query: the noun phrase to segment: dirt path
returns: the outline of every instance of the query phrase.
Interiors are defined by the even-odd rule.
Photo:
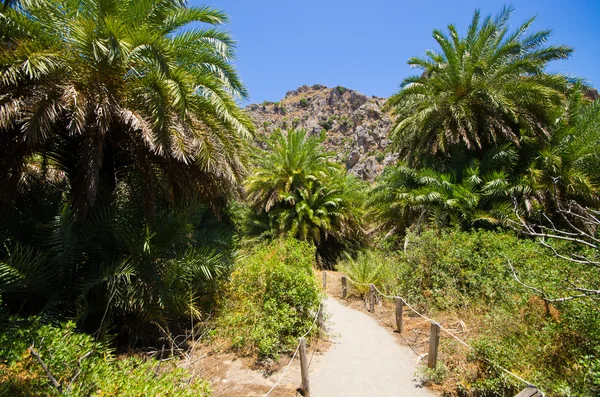
[[[347,307],[333,298],[328,298],[325,302],[328,315],[328,333],[333,343],[329,350],[310,367],[311,396],[316,397],[362,397],[366,396],[389,397],[432,397],[437,395],[420,386],[414,376],[418,364],[418,358],[410,348],[399,344],[391,332],[378,324],[376,320],[364,313]]]

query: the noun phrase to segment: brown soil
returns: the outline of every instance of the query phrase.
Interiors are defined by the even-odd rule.
[[[272,361],[259,362],[256,356],[242,357],[232,352],[226,341],[212,341],[208,343],[195,343],[188,353],[186,358],[180,362],[181,366],[191,371],[194,375],[209,381],[213,390],[212,397],[245,397],[264,396],[279,379],[294,353],[283,354],[278,361]],[[271,392],[270,396],[277,397],[298,396],[297,390],[301,382],[299,357],[296,357],[288,370],[275,389]],[[326,336],[322,337],[315,336],[308,340],[307,349],[307,355],[317,360],[329,347],[330,343]]]

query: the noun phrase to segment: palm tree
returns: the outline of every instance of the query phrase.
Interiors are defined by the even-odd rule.
[[[334,170],[339,167],[332,161],[332,154],[325,152],[321,149],[319,140],[308,136],[304,130],[293,130],[286,133],[279,130],[274,132],[267,143],[267,150],[259,153],[256,159],[258,166],[246,182],[248,196],[257,210],[269,212],[274,205],[284,200],[293,200],[293,194],[299,189],[305,186],[310,182],[326,178]]]
[[[596,207],[600,201],[600,131],[600,101],[597,100],[591,103],[583,103],[570,113],[567,121],[554,131],[548,144],[534,151],[526,169],[518,178],[513,189],[513,195],[523,203],[525,213],[530,215],[538,211],[544,211],[548,215],[555,215],[558,207],[568,207],[572,202],[582,206]]]
[[[480,12],[476,10],[465,37],[461,36],[453,25],[448,25],[448,35],[434,29],[433,36],[442,51],[426,51],[426,57],[412,57],[408,62],[410,66],[423,70],[422,74],[409,77],[404,80],[399,91],[388,99],[387,107],[396,118],[391,131],[391,137],[403,157],[413,162],[422,154],[448,153],[462,148],[480,158],[490,147],[510,142],[519,147],[521,135],[547,139],[557,114],[557,109],[563,101],[567,80],[563,75],[546,73],[546,66],[550,61],[568,58],[573,50],[565,46],[547,46],[551,30],[543,30],[527,34],[535,18],[531,18],[510,34],[507,23],[514,9],[509,7],[504,9],[494,18],[489,16],[481,20]]]
[[[372,191],[369,207],[382,228],[391,232],[403,233],[405,229],[414,225],[418,228],[424,223],[431,223],[440,228],[453,225],[466,229],[498,225],[510,211],[510,194],[512,186],[509,175],[517,160],[517,153],[509,145],[488,151],[483,157],[482,161],[475,160],[465,170],[443,173],[430,168],[413,169],[404,162],[387,169],[377,182]]]
[[[279,130],[274,132],[268,143],[268,149],[259,153],[256,158],[257,166],[246,182],[246,186],[253,213],[250,217],[253,224],[261,231],[272,237],[284,234],[315,243],[321,253],[333,244],[355,244],[360,238],[361,187],[355,177],[346,174],[333,160],[332,154],[322,150],[319,139],[308,136],[304,130],[296,130],[285,133]]]
[[[236,99],[248,96],[231,63],[234,55],[234,43],[228,35],[217,28],[228,19],[222,12],[206,7],[191,7],[181,0],[124,1],[94,0],[70,1],[60,0],[38,1],[23,0],[14,7],[6,7],[0,14],[0,39],[3,49],[0,59],[0,147],[1,185],[14,195],[25,166],[35,154],[41,156],[45,165],[62,171],[69,184],[71,199],[80,215],[90,211],[101,187],[113,191],[118,181],[134,175],[145,180],[145,199],[151,205],[154,195],[162,191],[167,197],[176,198],[191,192],[202,195],[214,203],[220,195],[231,193],[244,174],[244,140],[254,132],[250,118],[237,106]]]

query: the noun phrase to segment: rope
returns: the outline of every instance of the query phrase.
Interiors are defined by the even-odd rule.
[[[294,353],[290,361],[287,365],[285,369],[278,380],[264,396],[265,397],[269,396],[272,391],[276,388],[290,367],[295,358],[298,353],[300,347],[300,343],[299,342]]]
[[[356,285],[369,286],[373,285],[374,290],[378,292],[380,296],[390,299],[394,299],[398,298],[402,300],[404,304],[413,312],[422,318],[438,326],[442,330],[461,344],[470,349],[475,351],[475,348],[468,344],[444,327],[438,322],[426,316],[419,312],[410,305],[403,297],[394,295],[387,295],[381,292],[374,284],[364,283],[357,282],[353,280],[346,276],[347,280]],[[496,363],[485,357],[481,357],[485,360],[495,366],[499,369],[510,375],[529,386],[536,387],[530,382],[529,382],[518,375],[501,366]],[[544,392],[538,389],[542,393],[542,397],[545,396]]]
[[[272,391],[277,387],[289,369],[299,351],[300,346],[300,342],[298,342],[296,349],[291,359],[284,370],[281,375],[275,383],[271,388],[264,396],[265,397],[269,396]],[[300,337],[302,338],[306,337],[313,329],[316,324],[319,314],[321,311],[322,306],[320,305],[319,309],[315,315],[312,323],[308,330]]]

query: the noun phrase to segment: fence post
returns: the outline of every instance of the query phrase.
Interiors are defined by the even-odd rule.
[[[341,278],[342,288],[342,299],[346,299],[347,297],[347,280],[346,276],[342,276]]]
[[[536,387],[532,386],[527,386],[527,387],[517,394],[515,397],[542,397],[543,395]]]
[[[301,369],[302,389],[304,397],[310,397],[310,390],[308,372],[308,364],[306,352],[306,345],[305,338],[301,337],[299,340],[300,344],[299,348]]]
[[[324,269],[322,275],[323,279],[322,281],[323,287],[324,291],[326,289],[327,279],[327,273]]]
[[[324,316],[323,309],[324,311],[323,303],[321,303],[319,307],[318,317],[317,318],[318,324],[319,330],[318,328],[319,335],[323,336],[324,334]]]
[[[429,345],[428,360],[428,367],[434,369],[436,368],[437,364],[438,349],[440,334],[440,328],[438,324],[432,322],[431,325]]]
[[[396,297],[395,300],[395,306],[396,312],[395,310],[396,321],[397,331],[400,333],[404,332],[403,331],[403,308],[404,302],[401,297]]]
[[[369,295],[369,311],[372,313],[374,313],[375,309],[375,288],[373,284],[370,284]]]

